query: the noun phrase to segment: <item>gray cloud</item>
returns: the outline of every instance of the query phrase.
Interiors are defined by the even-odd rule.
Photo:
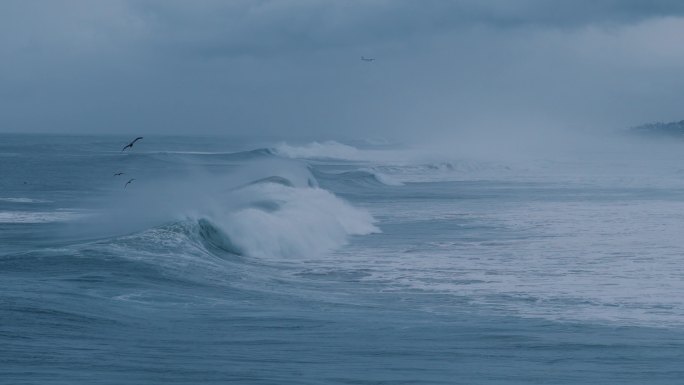
[[[572,1],[522,0],[467,0],[455,1],[433,0],[387,0],[315,1],[309,0],[271,1],[204,1],[189,3],[185,1],[172,0],[168,1],[140,1],[127,3],[133,18],[148,27],[142,37],[149,43],[158,43],[164,47],[178,48],[184,45],[190,50],[211,55],[271,54],[295,51],[321,50],[377,44],[385,42],[400,42],[410,37],[462,31],[466,28],[481,27],[504,29],[527,27],[548,28],[574,28],[595,24],[620,24],[633,23],[657,17],[684,15],[684,2],[668,0],[576,0]]]
[[[564,126],[586,128],[623,126],[650,120],[679,119],[679,102],[682,98],[684,51],[677,37],[684,33],[684,4],[679,1],[596,0],[592,1],[497,0],[493,1],[382,0],[364,1],[267,0],[203,1],[62,1],[8,0],[0,4],[0,131],[111,132],[115,131],[298,134],[328,137],[345,133],[391,135],[415,132],[442,132],[490,127]],[[378,57],[372,65],[358,60],[361,55]]]

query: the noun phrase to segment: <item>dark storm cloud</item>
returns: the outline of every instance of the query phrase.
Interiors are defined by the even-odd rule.
[[[464,127],[543,125],[617,126],[655,119],[677,119],[682,96],[684,55],[678,38],[684,31],[684,3],[680,1],[589,0],[584,1],[510,0],[415,1],[403,0],[324,1],[312,0],[98,1],[83,0],[57,1],[7,0],[0,3],[0,131],[136,131],[171,132],[312,134],[325,138],[342,132],[387,135],[408,133],[418,129],[438,132]],[[379,58],[370,65],[359,60],[361,54]]]
[[[168,1],[140,1],[127,3],[132,13],[149,27],[147,37],[163,45],[181,46],[201,54],[216,55],[272,54],[286,52],[326,49],[400,41],[415,35],[431,35],[476,26],[503,29],[526,27],[551,28],[574,28],[586,25],[608,23],[632,23],[656,17],[684,15],[684,2],[667,0],[644,1],[628,0],[568,0],[562,1],[534,0],[474,0],[446,1],[442,0],[328,1],[295,0],[287,1],[210,1],[192,2],[172,0]]]

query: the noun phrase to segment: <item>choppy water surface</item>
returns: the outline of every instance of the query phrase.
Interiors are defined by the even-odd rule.
[[[0,381],[15,384],[136,384],[291,383],[314,384],[496,384],[679,383],[684,377],[684,236],[684,179],[677,162],[665,157],[657,164],[628,160],[620,162],[538,160],[522,162],[482,161],[362,143],[354,146],[332,142],[288,143],[212,138],[145,137],[128,153],[120,150],[129,138],[109,137],[1,135],[0,148]]]

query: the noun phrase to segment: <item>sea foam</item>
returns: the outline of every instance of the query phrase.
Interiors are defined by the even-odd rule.
[[[363,210],[353,207],[328,191],[318,188],[298,188],[272,182],[249,186],[238,193],[250,196],[249,203],[236,210],[209,213],[206,218],[225,234],[228,239],[228,243],[235,246],[235,251],[246,255],[271,258],[282,257],[311,256],[327,252],[346,243],[349,236],[370,234],[379,231],[371,215]]]

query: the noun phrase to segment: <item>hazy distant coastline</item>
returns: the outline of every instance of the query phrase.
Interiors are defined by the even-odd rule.
[[[684,120],[676,122],[657,122],[640,125],[629,129],[629,132],[634,134],[648,136],[671,137],[680,137],[684,138]]]

